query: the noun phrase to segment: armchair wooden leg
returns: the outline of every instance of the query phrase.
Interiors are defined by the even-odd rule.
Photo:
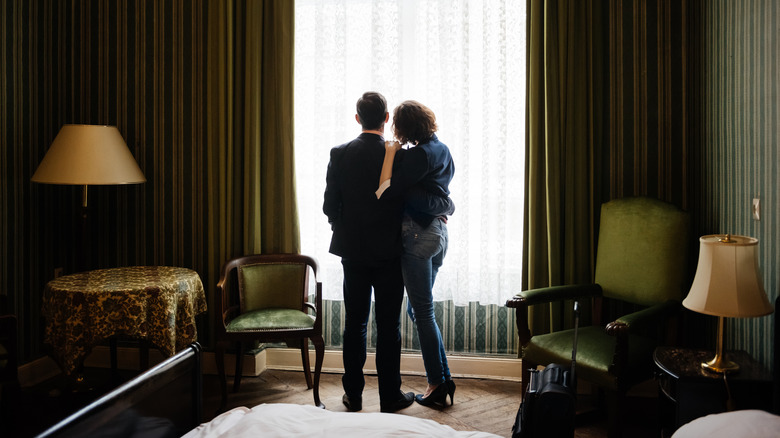
[[[324,359],[324,342],[323,337],[320,336],[312,338],[315,348],[315,363],[314,386],[314,402],[316,406],[325,409],[325,405],[320,401],[319,392],[319,384],[322,366]]]
[[[240,383],[243,371],[243,344],[238,341],[235,359],[235,370],[233,390],[234,393],[239,391]]]
[[[224,358],[225,354],[225,346],[222,342],[218,342],[215,349],[215,355],[217,370],[219,375],[219,379],[221,387],[221,404],[218,412],[224,411],[226,406],[227,398],[227,388],[225,368]]]
[[[303,337],[299,342],[301,354],[304,373],[307,385],[307,389],[311,389],[313,385],[312,380],[310,365],[308,346],[308,339]]]

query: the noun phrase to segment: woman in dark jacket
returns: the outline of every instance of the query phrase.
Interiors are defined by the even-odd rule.
[[[454,174],[454,163],[448,147],[439,141],[435,133],[437,129],[434,113],[421,103],[414,101],[405,101],[395,108],[393,115],[393,131],[397,142],[387,142],[386,154],[377,197],[404,196],[404,217],[402,223],[403,254],[402,259],[403,276],[409,302],[408,313],[416,325],[428,383],[426,393],[416,395],[416,401],[425,406],[438,405],[445,406],[448,394],[452,405],[455,389],[455,385],[451,378],[440,330],[435,319],[432,290],[438,270],[442,265],[448,246],[447,217],[455,211],[450,197],[449,186]],[[408,145],[408,149],[402,149],[400,145]]]

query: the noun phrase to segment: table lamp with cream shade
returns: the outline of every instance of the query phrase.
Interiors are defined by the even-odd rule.
[[[86,228],[87,202],[87,190],[89,185],[115,185],[144,183],[146,179],[116,126],[67,124],[62,127],[31,178],[31,182],[60,185],[82,185],[82,227]],[[87,230],[82,230],[85,236]]]
[[[727,235],[707,235],[700,238],[700,250],[697,269],[693,283],[687,296],[683,301],[683,306],[696,312],[718,317],[718,335],[715,358],[701,364],[704,369],[718,373],[728,373],[737,371],[740,367],[735,363],[726,359],[723,353],[724,331],[724,318],[729,317],[739,318],[764,316],[774,312],[765,292],[757,261],[757,252],[758,240],[749,236]]]

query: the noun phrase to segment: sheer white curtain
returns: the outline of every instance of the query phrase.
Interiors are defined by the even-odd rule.
[[[295,145],[302,251],[318,258],[323,272],[324,296],[328,299],[341,299],[341,259],[328,253],[331,231],[321,208],[330,148],[355,138],[361,130],[354,118],[356,100],[365,91],[380,91],[387,99],[390,110],[407,98],[420,101],[436,112],[439,139],[450,147],[457,169],[450,188],[457,210],[448,223],[450,247],[434,289],[434,300],[452,300],[457,306],[473,302],[503,305],[508,296],[519,289],[521,272],[523,212],[525,65],[525,0],[296,0],[295,47]]]

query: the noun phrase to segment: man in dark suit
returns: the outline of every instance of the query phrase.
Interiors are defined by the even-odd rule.
[[[356,120],[362,125],[362,132],[356,139],[332,149],[327,172],[323,211],[327,216],[333,232],[330,248],[330,252],[341,257],[344,275],[343,292],[346,317],[343,338],[343,362],[345,371],[342,380],[345,393],[342,401],[350,412],[362,410],[362,394],[365,383],[363,369],[366,359],[366,336],[373,289],[377,330],[376,361],[381,412],[394,412],[409,406],[414,401],[414,394],[400,392],[400,315],[404,290],[400,259],[402,250],[401,235],[402,199],[377,199],[375,194],[385,153],[384,126],[389,116],[385,98],[377,92],[366,92],[357,102]]]

